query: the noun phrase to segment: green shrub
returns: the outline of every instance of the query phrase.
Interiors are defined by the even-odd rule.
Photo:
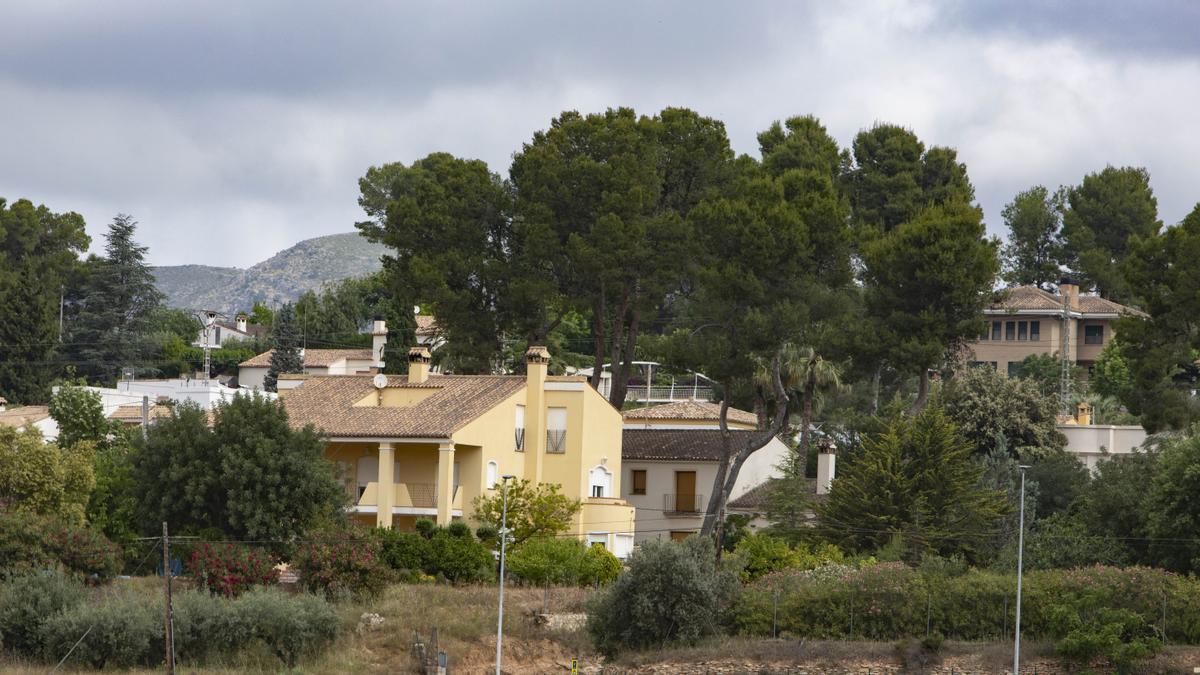
[[[175,595],[173,599],[174,617],[174,643],[177,657],[180,663],[200,663],[211,655],[231,655],[245,646],[253,636],[253,626],[248,623],[233,601],[204,591],[187,591]]]
[[[0,511],[0,578],[45,569],[59,565],[71,573],[98,579],[109,579],[119,573],[123,565],[121,549],[96,530],[71,524],[55,518],[20,512]]]
[[[402,580],[415,581],[426,567],[429,556],[429,544],[427,539],[417,533],[405,532],[382,528],[375,528],[371,534],[379,543],[382,560],[392,569],[400,573]]]
[[[459,521],[453,521],[445,529],[452,535],[458,537],[471,537],[471,532],[470,528],[466,523]]]
[[[237,611],[244,625],[253,627],[253,635],[263,641],[271,651],[289,668],[294,668],[299,657],[305,654],[317,653],[330,645],[338,635],[340,624],[332,608],[321,598],[310,595],[285,595],[277,591],[258,589],[244,595],[236,601]]]
[[[550,584],[583,586],[608,583],[616,579],[622,569],[621,561],[601,546],[587,546],[576,538],[536,537],[524,542],[506,557],[506,571],[520,582],[538,586]]]
[[[742,563],[742,569],[739,575],[743,582],[753,581],[768,573],[800,567],[802,559],[785,541],[766,534],[752,533],[743,536],[733,551]]]
[[[454,583],[466,583],[491,580],[495,574],[495,559],[490,551],[473,537],[469,529],[457,531],[457,535],[446,529],[438,529],[428,541],[428,554],[425,570],[428,574],[442,577]]]
[[[348,539],[336,534],[326,538],[317,538],[299,546],[292,560],[292,567],[299,576],[299,583],[309,591],[322,594],[330,600],[348,597],[364,598],[376,596],[388,582],[390,575],[381,558],[378,540],[371,537]]]
[[[414,527],[416,532],[427,539],[431,538],[438,529],[438,527],[435,521],[425,518],[415,520]]]
[[[714,552],[712,542],[706,538],[693,537],[683,542],[652,541],[642,545],[628,560],[629,570],[590,602],[588,617],[588,631],[596,647],[602,652],[610,655],[622,650],[658,647],[668,643],[693,644],[705,636],[718,632],[722,610],[736,587],[736,580],[730,574],[713,569]]]
[[[161,606],[148,598],[127,594],[119,594],[99,602],[78,604],[46,620],[41,632],[45,659],[56,663],[78,642],[67,663],[87,665],[99,670],[107,666],[123,668],[152,665],[162,661],[162,621]]]
[[[84,600],[86,591],[78,581],[56,572],[41,572],[11,579],[0,588],[0,642],[4,647],[26,655],[37,655],[40,651],[41,629],[48,618],[77,605]]]
[[[1081,664],[1089,664],[1099,658],[1104,658],[1119,673],[1129,673],[1136,660],[1151,656],[1161,650],[1161,644],[1153,629],[1143,617],[1127,609],[1114,609],[1103,607],[1087,609],[1077,606],[1058,605],[1049,612],[1052,629],[1058,638],[1055,644],[1056,652],[1063,657]]]
[[[586,572],[581,582],[586,585],[602,585],[610,583],[618,578],[623,569],[623,564],[615,555],[602,546],[598,545],[593,545],[588,547],[585,557],[586,567]]]
[[[198,582],[212,593],[230,597],[239,595],[255,585],[267,585],[277,583],[280,573],[275,567],[276,561],[261,549],[233,544],[204,542],[193,546],[187,570]]]

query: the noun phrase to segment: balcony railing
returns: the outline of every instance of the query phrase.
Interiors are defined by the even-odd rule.
[[[664,511],[669,513],[690,514],[697,514],[703,511],[704,507],[704,496],[699,494],[671,494],[669,493],[664,495]]]
[[[565,453],[566,449],[565,441],[566,439],[566,429],[550,429],[546,431],[547,437],[547,452],[550,453],[560,454]]]
[[[416,483],[395,483],[393,487],[393,506],[409,508],[437,508],[438,489],[436,484]],[[360,495],[357,501],[357,506],[378,506],[380,485],[376,482],[370,482],[364,488],[360,488]],[[453,508],[458,509],[462,508],[461,502],[462,498],[460,486],[454,485]]]

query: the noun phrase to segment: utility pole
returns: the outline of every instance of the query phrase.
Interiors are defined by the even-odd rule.
[[[59,342],[63,343],[64,320],[65,286],[60,286],[60,301],[59,324]]]
[[[147,439],[149,422],[149,402],[148,395],[143,395],[141,406],[141,431],[144,442]]]
[[[501,675],[504,604],[505,574],[505,560],[507,533],[506,519],[507,515],[507,490],[508,480],[516,478],[512,475],[503,475],[502,480],[502,523],[499,534],[501,546],[500,553],[499,598],[496,655],[495,671],[496,675]]]
[[[164,520],[162,524],[162,564],[165,588],[165,610],[164,625],[165,647],[165,662],[167,666],[167,672],[174,675],[175,671],[175,666],[173,636],[173,606],[172,599],[168,525]]]
[[[1021,475],[1020,496],[1019,537],[1017,569],[1017,590],[1015,610],[1015,631],[1013,665],[1013,675],[1019,675],[1020,651],[1020,634],[1022,583],[1023,561],[1023,542],[1025,499],[1025,478],[1028,465],[1019,465]]]

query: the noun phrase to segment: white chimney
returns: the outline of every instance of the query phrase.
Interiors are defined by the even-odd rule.
[[[817,467],[817,479],[816,494],[821,495],[828,494],[835,476],[836,468],[836,445],[831,441],[826,441],[819,444]]]
[[[374,320],[371,332],[372,338],[372,352],[375,363],[375,367],[382,371],[384,367],[384,352],[387,341],[387,331],[386,324],[382,317],[377,316]]]
[[[236,330],[243,333],[247,333],[247,315],[239,313],[236,317]]]

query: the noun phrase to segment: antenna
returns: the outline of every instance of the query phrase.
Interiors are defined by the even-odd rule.
[[[204,328],[203,333],[203,342],[204,362],[203,366],[204,382],[206,386],[209,384],[211,365],[211,357],[210,353],[211,347],[210,341],[212,332],[212,328],[218,317],[225,316],[213,310],[199,310],[199,316]]]

